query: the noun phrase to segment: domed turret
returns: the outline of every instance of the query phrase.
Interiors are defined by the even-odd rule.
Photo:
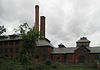
[[[76,42],[77,46],[77,47],[84,46],[89,47],[90,41],[85,37],[81,37],[83,38],[79,38],[81,39]]]

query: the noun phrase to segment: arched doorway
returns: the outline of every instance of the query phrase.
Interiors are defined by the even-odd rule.
[[[78,60],[78,64],[85,64],[85,57],[83,56],[79,56]]]

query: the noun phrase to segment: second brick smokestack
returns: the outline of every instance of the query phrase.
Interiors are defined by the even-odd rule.
[[[41,19],[40,24],[40,33],[42,38],[45,38],[45,16],[41,16],[40,19]]]
[[[37,4],[35,7],[35,22],[36,32],[39,32],[39,6]]]

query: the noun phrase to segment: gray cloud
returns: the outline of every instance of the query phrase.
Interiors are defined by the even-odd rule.
[[[40,6],[40,15],[42,15],[46,16],[46,37],[51,40],[52,44],[55,44],[53,45],[57,46],[57,44],[61,43],[61,42],[68,46],[75,46],[75,42],[81,37],[82,37],[85,32],[88,39],[92,41],[91,46],[93,46],[100,45],[100,39],[99,41],[100,34],[99,29],[100,31],[100,19],[99,21],[100,15],[100,1],[98,0],[63,0],[65,1],[57,0],[48,0],[50,1],[44,0],[9,0],[1,0],[0,3],[0,25],[5,25],[7,28],[7,34],[12,34],[13,28],[18,28],[19,25],[24,23],[25,22],[29,22],[27,23],[31,26],[33,26],[35,21],[34,20],[35,15],[34,12],[34,8],[35,4],[39,4]]]
[[[34,24],[34,4],[36,3],[31,0],[30,1],[26,0],[27,1],[21,0],[9,0],[11,1],[7,0],[2,0],[0,3],[0,20],[1,24],[0,22],[1,25],[5,25],[7,28],[7,34],[11,34],[12,32],[11,31],[15,28],[16,28],[21,24],[26,23],[24,22],[28,22],[30,26],[33,26]]]

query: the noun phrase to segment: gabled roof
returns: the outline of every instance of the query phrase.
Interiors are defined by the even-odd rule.
[[[53,54],[62,54],[71,53],[75,53],[75,50],[79,48],[80,47],[69,47],[67,48],[54,48],[52,52],[50,53]],[[90,53],[100,53],[100,47],[86,47],[89,51],[90,49]]]
[[[39,39],[37,42],[37,46],[43,46],[43,47],[47,46],[54,47],[47,38],[43,38],[45,39]]]
[[[9,35],[7,36],[0,36],[0,42],[3,41],[9,41],[18,40],[22,40],[21,36],[19,35]],[[46,38],[42,38],[40,39],[36,42],[37,46],[42,46],[47,47],[47,46],[51,47],[55,47],[49,42],[51,41]]]
[[[90,51],[90,53],[100,53],[100,47],[87,47]]]
[[[6,35],[0,36],[0,42],[3,41],[10,41],[17,40],[21,40],[22,39],[19,33],[18,35],[12,34],[14,35]]]
[[[59,48],[67,48],[61,43],[57,46],[59,46]]]
[[[90,41],[85,37],[81,37],[83,38],[79,38],[81,39],[76,42],[78,43],[85,42],[89,42],[90,44]]]
[[[70,53],[74,53],[74,51],[79,47],[71,47],[67,48],[54,48],[52,52],[50,53],[53,54],[63,54]]]

